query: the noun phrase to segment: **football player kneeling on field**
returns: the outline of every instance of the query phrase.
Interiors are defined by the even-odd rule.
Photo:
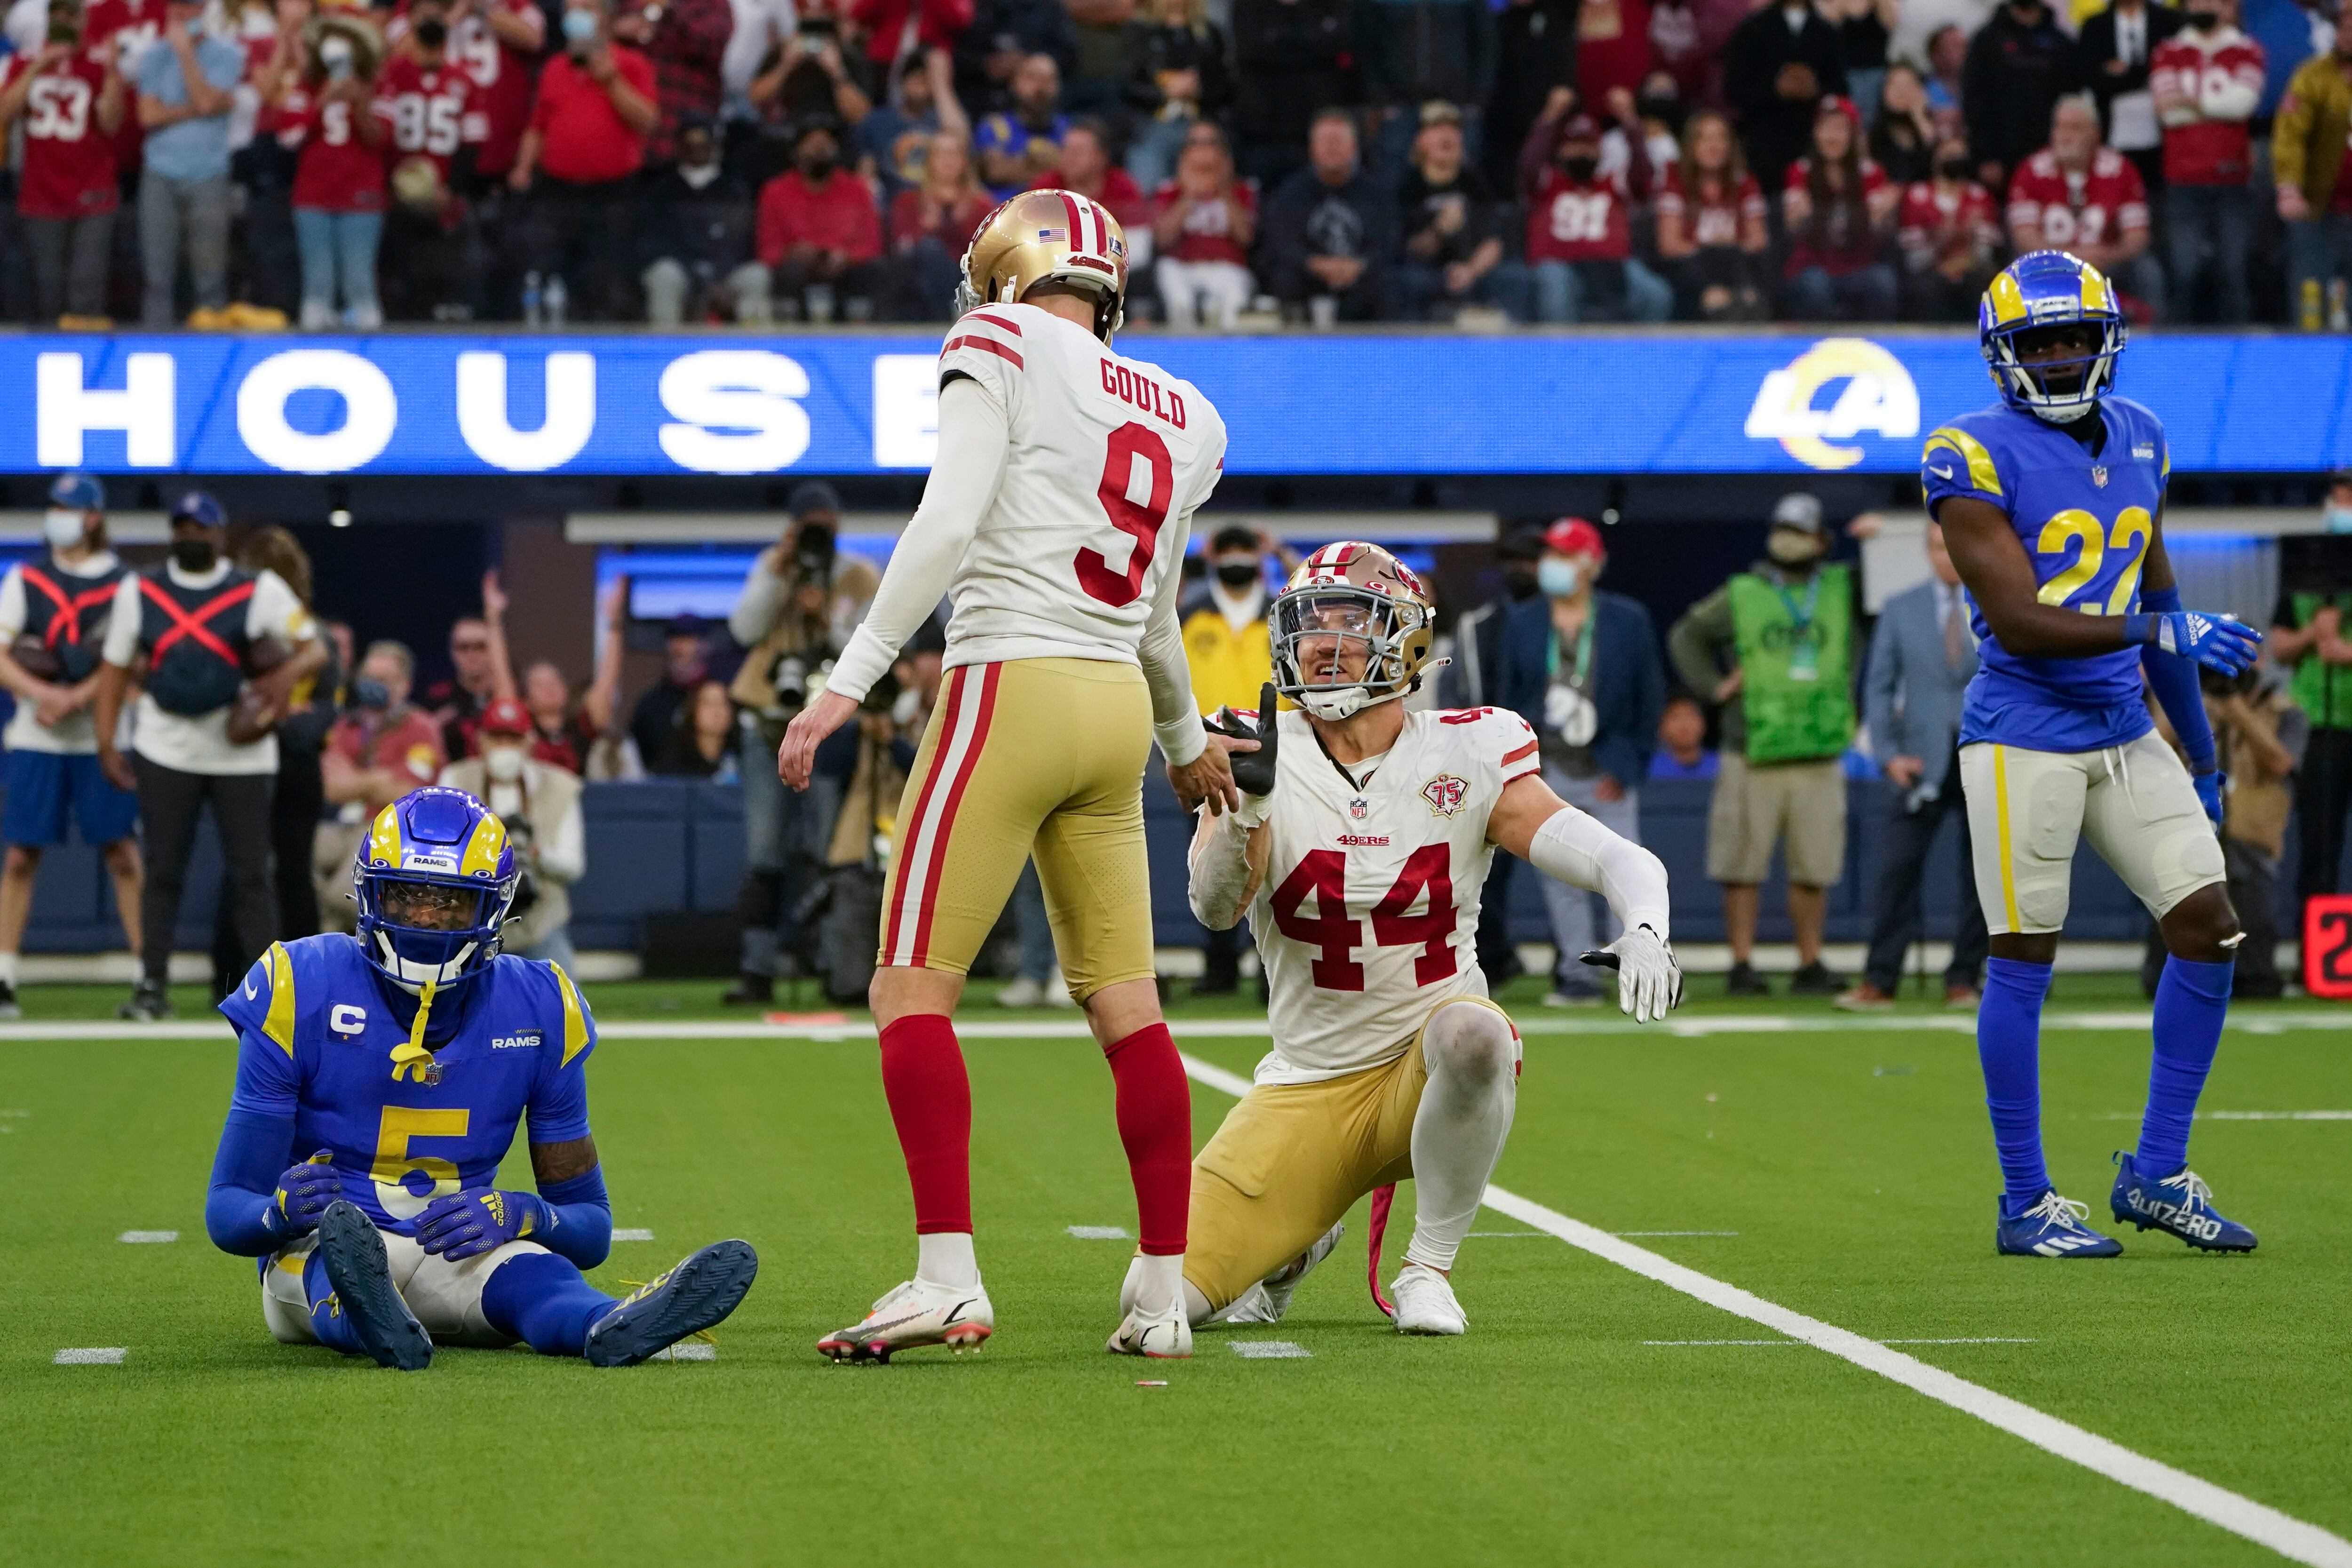
[[[751,1286],[758,1260],[748,1242],[730,1239],[702,1248],[623,1300],[593,1289],[581,1272],[605,1260],[612,1235],[611,1210],[587,1117],[583,1067],[597,1040],[593,1021],[569,976],[554,964],[499,954],[499,941],[520,877],[501,821],[466,792],[428,786],[382,809],[356,857],[357,936],[335,932],[273,945],[220,1008],[240,1033],[236,1082],[205,1205],[208,1235],[222,1250],[258,1258],[265,1324],[282,1343],[315,1343],[407,1371],[427,1366],[436,1342],[496,1347],[521,1341],[544,1354],[580,1356],[597,1365],[631,1365],[726,1318]],[[525,1117],[536,1193],[493,1189],[497,1170]]]
[[[1387,1308],[1402,1332],[1460,1334],[1467,1322],[1448,1279],[1512,1122],[1521,1052],[1516,1027],[1489,998],[1474,954],[1481,889],[1497,845],[1566,882],[1604,893],[1626,933],[1594,961],[1617,967],[1622,1007],[1643,1023],[1659,1018],[1680,999],[1680,976],[1668,940],[1668,880],[1656,857],[1562,802],[1541,779],[1537,737],[1516,713],[1494,709],[1407,713],[1399,700],[1416,688],[1432,643],[1433,606],[1416,575],[1378,546],[1342,542],[1310,556],[1269,607],[1278,689],[1302,710],[1276,715],[1270,685],[1256,716],[1222,716],[1227,735],[1258,742],[1233,757],[1244,809],[1202,820],[1191,858],[1191,907],[1213,929],[1249,917],[1268,983],[1273,1046],[1244,1098],[1192,1163],[1191,1236],[1182,1268],[1190,1323],[1276,1321],[1303,1275],[1331,1250],[1342,1215],[1360,1197],[1409,1176],[1417,1182],[1415,1230]],[[1112,1351],[1166,1354],[1167,1346],[1113,1339]],[[1386,1201],[1375,1200],[1374,1269]]]

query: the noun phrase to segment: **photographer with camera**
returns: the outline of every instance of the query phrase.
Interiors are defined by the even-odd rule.
[[[830,835],[839,797],[830,790],[803,797],[782,788],[772,760],[785,729],[809,700],[811,676],[819,674],[847,640],[878,586],[879,576],[866,562],[837,553],[840,499],[830,484],[813,479],[798,485],[788,499],[792,518],[780,542],[761,552],[728,622],[732,637],[749,651],[729,692],[739,708],[746,836],[746,872],[739,904],[743,931],[740,977],[723,1002],[763,1005],[772,999],[777,959],[810,863],[819,860]]]
[[[439,775],[438,784],[464,790],[480,799],[505,826],[521,872],[520,882],[501,934],[502,951],[572,968],[574,955],[569,933],[569,889],[585,871],[585,847],[581,781],[569,771],[538,761],[531,754],[535,729],[530,713],[518,700],[499,698],[485,710],[478,731],[479,754],[450,763]]]

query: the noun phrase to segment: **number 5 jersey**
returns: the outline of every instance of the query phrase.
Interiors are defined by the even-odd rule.
[[[1944,500],[1961,495],[1987,502],[2006,514],[2033,567],[2040,602],[2104,616],[2137,612],[2140,576],[2169,474],[2168,448],[2161,424],[2150,410],[2127,399],[2107,395],[2098,405],[2105,437],[2096,455],[2063,430],[2031,414],[1996,404],[1935,429],[1924,446],[1921,479],[1931,517]],[[2046,752],[2078,752],[2126,744],[2154,727],[2144,700],[2138,647],[2079,658],[2025,658],[2002,649],[1970,597],[1971,626],[1979,641],[1980,665],[1966,693],[1959,743],[1991,742]]]
[[[1273,1049],[1256,1069],[1259,1083],[1309,1083],[1393,1061],[1405,1049],[1438,1003],[1487,993],[1475,953],[1481,895],[1490,859],[1488,818],[1507,783],[1541,771],[1538,739],[1522,718],[1504,709],[1408,713],[1395,745],[1383,756],[1342,769],[1324,752],[1304,713],[1284,712],[1266,872],[1248,914],[1268,981]]]

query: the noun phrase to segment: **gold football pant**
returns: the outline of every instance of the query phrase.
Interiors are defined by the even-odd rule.
[[[1304,1252],[1367,1193],[1412,1175],[1411,1138],[1428,1078],[1424,1052],[1429,1019],[1395,1061],[1339,1078],[1302,1084],[1256,1084],[1234,1108],[1193,1162],[1184,1275],[1214,1310],[1222,1310],[1255,1282]],[[1486,1007],[1509,1022],[1502,1008],[1482,997],[1459,997],[1433,1007],[1429,1018],[1455,1005]]]
[[[879,964],[965,973],[1001,914],[1026,860],[1034,858],[1065,979],[1080,1002],[1107,985],[1155,973],[1140,778],[1152,744],[1150,697],[1139,667],[1108,661],[1050,657],[949,669],[893,824],[891,861],[883,912]]]

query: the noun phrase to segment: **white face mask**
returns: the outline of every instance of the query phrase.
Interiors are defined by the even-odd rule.
[[[78,546],[82,542],[84,535],[84,514],[77,510],[52,508],[45,511],[43,527],[45,539],[53,549],[63,550]]]
[[[489,778],[500,783],[513,783],[520,778],[524,770],[525,755],[522,748],[504,745],[486,748],[484,753],[485,768]]]

